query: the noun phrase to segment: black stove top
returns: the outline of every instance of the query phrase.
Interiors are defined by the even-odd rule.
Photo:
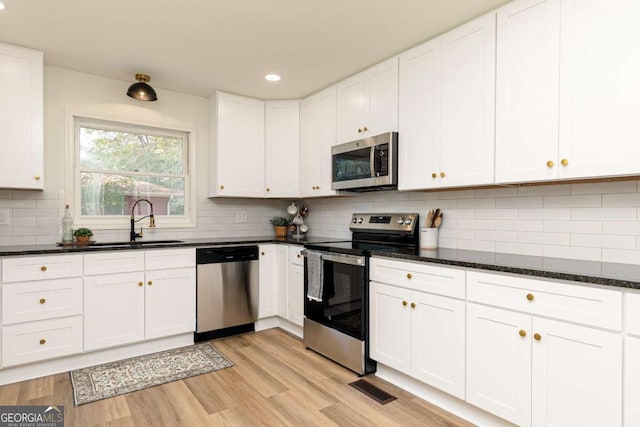
[[[350,241],[325,243],[309,244],[305,245],[306,249],[328,252],[333,252],[354,255],[368,255],[371,250],[393,253],[411,255],[419,255],[419,249],[418,245],[404,245],[388,243],[376,241]]]

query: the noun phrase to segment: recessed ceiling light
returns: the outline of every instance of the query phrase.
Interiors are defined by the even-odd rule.
[[[5,5],[1,2],[0,3],[0,10],[4,10],[5,9]]]
[[[274,82],[282,80],[281,79],[281,77],[279,75],[275,74],[267,74],[266,76],[265,74],[265,79],[268,81]]]

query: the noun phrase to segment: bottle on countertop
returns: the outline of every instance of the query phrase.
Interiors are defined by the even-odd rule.
[[[62,243],[68,243],[73,241],[73,219],[70,213],[69,206],[67,203],[65,207],[65,212],[62,221]]]

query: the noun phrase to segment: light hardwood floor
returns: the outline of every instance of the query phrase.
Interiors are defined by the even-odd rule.
[[[327,426],[470,426],[466,422],[372,375],[366,379],[399,399],[385,405],[381,405],[348,385],[358,379],[357,375],[305,348],[299,339],[278,328],[214,341],[214,345],[234,363],[235,367],[87,404],[77,407],[73,406],[71,386],[68,373],[60,374],[0,387],[0,405],[65,405],[65,426]]]

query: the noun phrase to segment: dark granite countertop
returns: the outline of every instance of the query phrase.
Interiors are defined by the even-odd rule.
[[[219,246],[224,245],[259,244],[264,244],[273,243],[302,245],[312,243],[343,241],[345,239],[340,239],[323,237],[305,236],[301,239],[297,239],[292,237],[278,238],[271,236],[244,236],[240,237],[207,238],[201,239],[185,239],[175,243],[163,243],[155,244],[147,242],[142,244],[125,244],[114,246],[109,246],[107,242],[99,242],[95,244],[73,246],[37,245],[0,246],[0,256],[10,256],[81,253],[100,251],[129,250],[168,248],[193,247]],[[139,242],[146,242],[142,238]]]
[[[371,251],[371,255],[447,265],[540,277],[626,288],[640,289],[640,265],[622,264],[566,259],[487,252],[450,249],[441,248],[437,250],[421,250],[419,255],[397,254],[378,251]]]

